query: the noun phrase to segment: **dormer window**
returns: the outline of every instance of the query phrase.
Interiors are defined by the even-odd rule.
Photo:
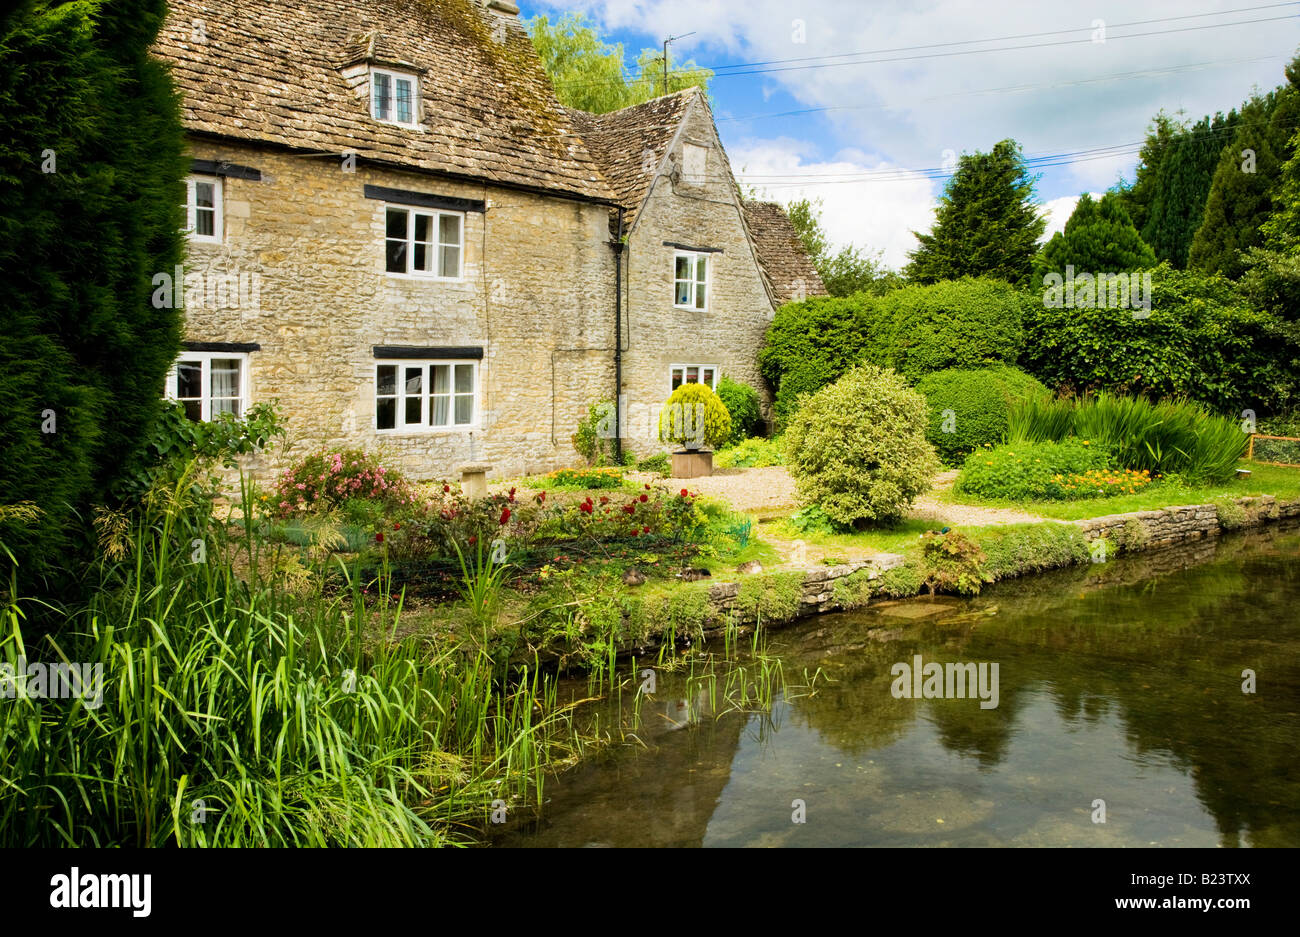
[[[376,120],[411,126],[418,124],[418,80],[415,75],[376,69],[371,69],[371,91],[372,115]]]

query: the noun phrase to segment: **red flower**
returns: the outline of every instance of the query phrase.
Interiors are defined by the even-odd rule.
[[[578,505],[579,510],[590,515],[593,510],[593,504],[589,501],[584,501]]]
[[[680,497],[684,498],[688,497],[688,490],[684,487],[680,492]]]
[[[635,536],[639,536],[640,532],[639,530],[635,529],[633,529],[632,534],[635,538]]]
[[[642,532],[646,534],[650,534],[650,528],[647,526],[642,528]]]
[[[450,488],[448,484],[444,484],[443,487],[443,491],[444,493],[448,493],[450,492]]]
[[[601,496],[599,500],[601,505],[607,504],[610,499],[606,496]]]
[[[500,525],[505,525],[509,520],[511,516],[511,510],[506,506],[502,511],[499,522]]]
[[[511,502],[515,501],[516,488],[512,487],[509,491],[509,496],[508,500]]]
[[[645,494],[641,494],[639,497],[640,502],[645,503],[648,501],[648,496]]]
[[[376,542],[381,543],[384,541],[384,536],[383,532],[377,532],[375,536]]]
[[[648,491],[649,491],[651,487],[649,483],[645,483],[644,488]]]
[[[402,528],[401,527],[400,523],[394,523],[393,528],[395,530],[399,530]]]
[[[634,504],[628,504],[623,506],[622,510],[626,513],[630,515],[634,513],[635,508]]]
[[[474,545],[477,541],[477,536],[471,536],[468,540],[469,545]]]

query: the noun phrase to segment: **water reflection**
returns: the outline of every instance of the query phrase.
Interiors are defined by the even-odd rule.
[[[1039,845],[1300,846],[1300,671],[1300,534],[1275,530],[1003,584],[975,600],[902,603],[813,620],[772,638],[788,674],[820,667],[834,680],[809,696],[777,701],[770,716],[715,715],[708,696],[663,676],[656,699],[643,702],[639,741],[551,783],[541,818],[499,837],[500,845]],[[999,662],[999,706],[982,710],[977,699],[900,699],[891,694],[891,665],[917,656],[940,663]],[[1242,693],[1243,670],[1256,673],[1257,693]],[[806,823],[791,822],[795,800],[806,803]],[[1097,802],[1104,800],[1106,823],[1094,823]]]

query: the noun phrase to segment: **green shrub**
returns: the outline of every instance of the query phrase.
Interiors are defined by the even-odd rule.
[[[666,475],[669,472],[671,463],[670,455],[665,452],[659,452],[643,459],[637,460],[636,467],[639,471],[652,472]]]
[[[819,505],[833,522],[847,526],[867,523],[890,524],[902,518],[917,495],[927,490],[939,464],[933,448],[924,438],[925,400],[892,371],[863,365],[805,400],[792,420],[785,438],[785,457],[803,503]]]
[[[1070,438],[1060,442],[1010,443],[990,449],[983,449],[969,457],[955,483],[955,491],[991,499],[1022,500],[1061,499],[1081,496],[1071,492],[1066,486],[1068,477],[1080,477],[1109,467],[1109,454],[1104,448],[1084,440]]]
[[[1244,304],[1227,279],[1174,270],[1165,264],[1152,271],[1151,309],[1051,307],[1040,301],[1026,319],[1026,343],[1021,365],[1050,387],[1080,394],[1101,391],[1151,398],[1184,397],[1201,402],[1216,412],[1237,414],[1248,408],[1261,413],[1277,409],[1295,392],[1297,374],[1293,365],[1300,351],[1275,316]]]
[[[1013,367],[1002,366],[977,370],[949,369],[926,375],[915,386],[926,398],[930,410],[927,437],[947,463],[958,464],[977,447],[1001,443],[1007,434],[1010,406],[1015,401],[1036,396],[1047,396],[1047,391],[1037,380]]]
[[[938,591],[953,592],[963,595],[978,595],[985,576],[982,565],[987,558],[978,544],[961,532],[950,530],[940,535],[931,530],[922,535],[922,551],[926,573],[926,583],[932,596]]]
[[[782,449],[783,442],[779,437],[770,439],[758,437],[752,437],[720,451],[715,456],[714,465],[722,468],[741,467],[765,467],[785,464]]]
[[[1032,572],[1089,562],[1090,558],[1088,543],[1081,530],[1076,525],[1065,523],[1039,523],[1041,524],[1008,525],[982,532],[979,537],[979,544],[985,555],[983,570],[985,581],[991,582]]]
[[[1162,401],[1156,404],[1140,397],[1118,397],[1104,394],[1077,400],[1030,399],[1013,405],[1008,438],[1014,443],[1060,440],[1076,435],[1110,451],[1116,465],[1155,476],[1178,475],[1190,483],[1223,481],[1233,477],[1237,461],[1244,455],[1250,439],[1237,420],[1210,415],[1203,407],[1184,401]]]
[[[715,449],[725,443],[731,432],[731,417],[718,395],[705,385],[693,382],[682,384],[670,395],[660,415],[660,439],[690,449]]]
[[[609,399],[589,405],[586,416],[580,421],[571,441],[576,451],[591,465],[603,466],[615,463],[613,434],[614,418],[614,404]]]
[[[758,360],[762,374],[774,391],[773,416],[779,430],[795,411],[799,398],[832,383],[863,359],[866,350],[876,298],[860,294],[845,298],[815,297],[802,302],[786,304],[778,310],[768,330]]]
[[[889,293],[875,301],[874,323],[867,352],[868,359],[883,367],[892,367],[913,383],[929,373],[952,368],[977,368],[992,364],[1015,364],[1024,340],[1022,321],[1036,303],[1036,296],[995,279],[965,278],[926,286],[909,286]]]
[[[1119,547],[1126,552],[1132,552],[1142,550],[1150,541],[1150,531],[1138,518],[1130,517],[1121,528],[1116,538]]]
[[[731,433],[724,445],[733,445],[747,438],[763,434],[764,426],[760,406],[760,398],[757,390],[749,385],[734,381],[724,373],[720,378],[717,390],[718,397],[726,408],[731,419]]]
[[[593,489],[609,489],[620,488],[623,483],[623,477],[619,468],[608,468],[578,469],[560,469],[530,480],[531,486],[537,488],[563,488],[580,490]]]

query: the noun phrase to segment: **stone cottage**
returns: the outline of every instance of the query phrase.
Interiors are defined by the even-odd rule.
[[[623,244],[620,284],[623,321],[618,368],[621,373],[623,434],[635,452],[657,450],[658,411],[664,400],[680,383],[698,381],[715,389],[722,374],[763,389],[756,358],[776,306],[795,298],[826,292],[802,249],[787,217],[777,204],[743,201],[704,93],[691,88],[602,116],[569,109],[573,124],[616,194],[620,208],[610,224]],[[785,262],[792,247],[805,264],[796,268]]]
[[[184,267],[155,276],[154,302],[184,305],[187,342],[165,389],[198,420],[278,399],[287,420],[289,443],[263,471],[324,445],[380,450],[388,463],[419,479],[452,477],[463,462],[489,462],[500,476],[542,471],[577,462],[570,438],[590,403],[613,397],[617,377],[623,398],[648,411],[681,380],[716,382],[722,370],[761,387],[754,359],[780,293],[764,271],[704,96],[689,91],[600,118],[565,110],[558,102],[510,0],[174,0],[155,52],[170,65],[181,93],[193,164],[186,197],[190,246]]]

